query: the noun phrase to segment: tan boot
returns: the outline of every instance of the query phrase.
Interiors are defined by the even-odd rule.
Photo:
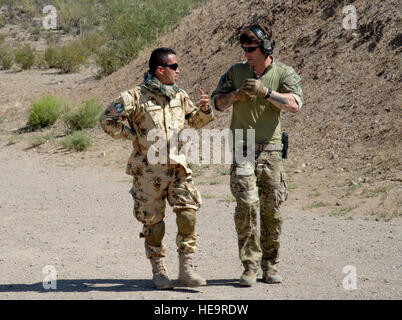
[[[206,285],[206,280],[196,273],[195,272],[193,268],[192,259],[192,254],[190,253],[180,253],[179,256],[179,283],[186,286],[191,287],[195,287],[202,286]]]
[[[282,283],[283,280],[276,270],[269,269],[265,269],[264,271],[263,269],[263,282],[273,284],[278,283]]]
[[[244,271],[240,278],[239,285],[242,286],[246,287],[250,287],[256,283],[257,276],[256,271],[258,271],[254,268],[247,266],[246,266]]]
[[[151,258],[150,261],[152,266],[153,278],[153,282],[154,284],[157,289],[173,289],[173,285],[169,278],[164,264],[162,258]]]

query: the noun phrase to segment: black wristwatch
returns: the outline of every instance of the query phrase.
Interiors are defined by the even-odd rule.
[[[267,93],[264,97],[264,99],[266,99],[270,98],[271,92],[272,94],[272,89],[270,88],[268,88],[268,92]]]

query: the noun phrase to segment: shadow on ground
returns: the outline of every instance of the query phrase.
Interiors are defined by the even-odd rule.
[[[57,292],[88,292],[93,291],[118,292],[155,291],[152,280],[148,279],[126,280],[128,279],[81,279],[77,280],[71,279],[62,279],[57,281],[53,287],[51,282],[45,283],[41,282],[30,284],[0,284],[0,293],[13,292],[36,292],[40,293]],[[207,286],[238,286],[238,281],[233,279],[232,280],[228,279],[218,280],[207,280]],[[175,287],[174,291],[190,293],[195,293],[200,292],[195,288],[188,288],[180,285],[177,281],[173,281]]]

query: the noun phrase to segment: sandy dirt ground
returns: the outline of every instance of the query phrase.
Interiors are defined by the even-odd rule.
[[[201,300],[238,299],[243,300],[268,299],[402,299],[402,266],[401,261],[402,241],[400,220],[382,221],[369,221],[357,218],[351,219],[301,211],[285,203],[283,207],[284,222],[282,239],[280,272],[285,279],[282,285],[269,285],[260,281],[251,288],[238,287],[238,279],[242,271],[237,252],[237,245],[233,219],[234,202],[205,199],[198,215],[197,231],[199,248],[194,260],[197,271],[207,279],[207,286],[198,288],[177,287],[169,291],[156,291],[152,286],[150,265],[144,254],[143,240],[138,237],[141,227],[132,214],[133,203],[128,191],[130,187],[129,178],[121,168],[94,165],[90,167],[63,160],[63,155],[57,159],[32,152],[20,151],[16,146],[5,146],[3,141],[0,156],[0,183],[2,187],[0,194],[0,299],[122,299]],[[166,215],[167,232],[164,241],[167,247],[166,269],[177,285],[178,262],[175,244],[176,227],[174,214],[169,206]],[[197,184],[202,194],[230,194],[228,184],[213,185]],[[43,272],[47,265],[55,272],[57,289],[45,289],[52,274]]]

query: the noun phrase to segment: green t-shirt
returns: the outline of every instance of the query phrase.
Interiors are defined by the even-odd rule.
[[[276,107],[265,99],[259,97],[253,96],[253,100],[249,102],[235,102],[233,106],[232,118],[230,128],[235,136],[234,129],[255,129],[255,143],[281,144],[281,110]],[[280,93],[289,93],[294,96],[300,109],[303,103],[302,90],[300,84],[301,79],[292,67],[287,66],[284,64],[273,60],[260,79],[266,87]],[[214,100],[217,94],[231,92],[243,87],[245,80],[249,78],[254,78],[253,71],[247,62],[241,62],[233,65],[221,78],[217,87],[211,96],[212,105],[215,107]],[[244,138],[247,136],[244,130]]]

